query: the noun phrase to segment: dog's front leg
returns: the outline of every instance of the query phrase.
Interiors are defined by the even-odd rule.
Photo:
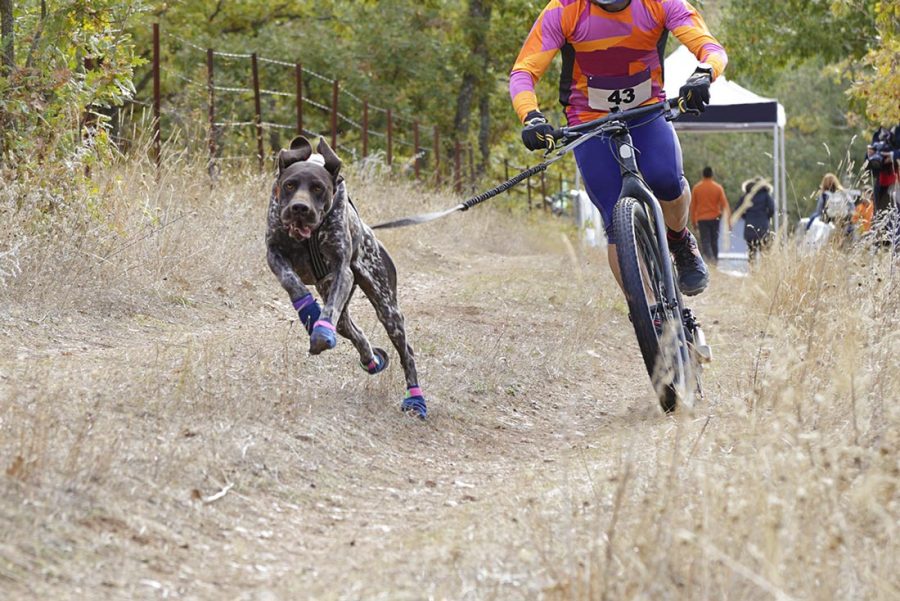
[[[301,321],[308,333],[312,333],[314,325],[320,317],[321,308],[311,293],[301,281],[290,262],[277,247],[270,245],[267,251],[267,260],[270,268],[282,286],[289,294],[292,304],[297,311]]]
[[[335,326],[341,315],[349,298],[353,283],[353,274],[348,262],[341,265],[334,275],[320,316],[311,333],[309,353],[315,355],[332,348],[336,345]]]

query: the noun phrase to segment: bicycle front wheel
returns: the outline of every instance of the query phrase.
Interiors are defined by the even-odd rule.
[[[613,228],[622,282],[632,322],[646,368],[656,391],[662,409],[667,413],[675,410],[679,400],[684,398],[686,377],[686,343],[677,298],[667,299],[663,261],[670,261],[668,250],[659,248],[654,228],[641,202],[633,198],[625,197],[618,201],[613,210]]]

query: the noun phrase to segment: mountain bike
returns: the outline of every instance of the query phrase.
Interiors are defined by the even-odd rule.
[[[618,159],[622,180],[621,192],[614,208],[612,229],[617,243],[617,253],[623,286],[632,322],[643,358],[663,411],[667,413],[674,411],[679,404],[689,403],[695,393],[702,397],[701,366],[711,360],[712,354],[699,323],[690,309],[685,306],[674,277],[673,261],[669,251],[661,206],[640,173],[630,132],[629,120],[655,115],[670,120],[687,111],[677,98],[669,101],[611,113],[599,119],[554,131],[554,138],[564,144],[564,153],[597,134],[607,137]]]

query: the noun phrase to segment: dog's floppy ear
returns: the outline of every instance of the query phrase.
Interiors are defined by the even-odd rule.
[[[317,153],[323,157],[325,161],[325,169],[331,174],[332,178],[336,180],[340,171],[342,164],[341,160],[337,156],[327,143],[324,138],[320,138],[317,148]]]
[[[292,141],[288,150],[282,149],[278,155],[278,160],[279,174],[286,168],[294,163],[307,160],[312,155],[312,148],[311,144],[305,137],[297,136]]]

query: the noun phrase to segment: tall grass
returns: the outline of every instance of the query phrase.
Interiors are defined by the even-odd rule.
[[[894,599],[898,593],[900,335],[897,284],[889,255],[863,246],[804,255],[787,244],[772,249],[745,279],[715,273],[711,290],[693,302],[718,357],[705,374],[705,400],[671,418],[660,414],[627,319],[627,310],[600,253],[578,247],[567,227],[545,217],[495,210],[490,204],[421,227],[378,233],[400,268],[400,298],[432,413],[425,425],[399,415],[403,378],[396,365],[376,379],[362,373],[348,344],[311,359],[286,298],[265,265],[264,222],[271,176],[225,171],[213,187],[201,162],[170,154],[158,179],[150,161],[122,160],[63,185],[7,185],[0,202],[0,511],[0,586],[6,598],[270,597],[277,598],[393,598]],[[453,205],[456,199],[388,177],[377,163],[347,170],[351,196],[368,223]],[[388,343],[364,298],[353,298],[354,319],[379,347]]]

